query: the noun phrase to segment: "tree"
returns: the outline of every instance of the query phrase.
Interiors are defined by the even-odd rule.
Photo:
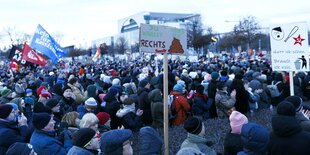
[[[30,41],[31,37],[32,36],[21,31],[19,31],[15,28],[17,27],[10,28],[12,27],[6,27],[8,28],[4,28],[4,31],[5,33],[9,38],[11,42],[11,43],[16,45],[18,44],[22,44],[27,41]]]
[[[258,38],[258,34],[260,34],[260,31],[261,27],[254,16],[247,16],[240,21],[239,24],[236,24],[233,29],[234,37],[233,37],[236,42],[240,44],[244,44],[246,43],[248,44],[248,48],[250,48],[253,41],[254,40]]]
[[[120,54],[124,54],[127,49],[128,49],[127,40],[123,37],[122,36],[118,38],[116,44],[115,49],[116,53]]]

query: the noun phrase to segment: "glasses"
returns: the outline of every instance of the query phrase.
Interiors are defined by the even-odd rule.
[[[93,138],[87,143],[84,145],[84,148],[91,144],[92,140],[99,137],[98,136],[96,133]]]

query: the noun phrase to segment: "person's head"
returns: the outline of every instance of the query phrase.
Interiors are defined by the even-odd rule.
[[[241,133],[241,129],[244,124],[248,123],[248,120],[246,116],[241,113],[237,111],[233,111],[229,117],[231,129],[231,133],[239,134]]]
[[[139,146],[140,154],[143,155],[156,154],[160,154],[162,153],[163,143],[163,139],[159,134],[153,127],[149,126],[144,126],[146,127],[142,127],[139,131],[139,137],[138,142],[139,140]]]
[[[295,117],[296,113],[296,109],[294,105],[290,102],[285,100],[285,101],[280,102],[277,106],[277,113],[278,115],[287,116],[291,116]]]
[[[108,113],[104,112],[98,112],[100,113],[96,114],[97,117],[99,121],[99,123],[97,124],[101,125],[105,125],[110,126],[110,120],[111,122],[110,117],[110,115]]]
[[[67,98],[71,97],[72,92],[73,94],[71,87],[70,87],[66,85],[65,85],[63,89],[62,90],[63,94],[62,92],[62,95]]]
[[[218,82],[217,85],[217,89],[223,91],[227,91],[227,86],[226,82],[222,81],[220,82]]]
[[[12,121],[16,121],[16,112],[14,110],[12,105],[6,104],[1,104],[0,107],[0,119],[4,119],[11,122]]]
[[[219,73],[214,71],[214,72],[211,73],[211,79],[214,80],[218,80],[219,76]]]
[[[48,99],[46,103],[46,106],[50,108],[51,109],[53,113],[57,113],[60,112],[60,105],[57,99],[51,98],[52,99]]]
[[[150,84],[148,80],[146,79],[144,79],[139,82],[139,87],[150,89]]]
[[[175,84],[177,85],[174,85],[173,90],[174,91],[183,93],[184,91],[183,86],[179,84]]]
[[[25,92],[26,96],[32,96],[33,92],[32,89],[26,89]]]
[[[124,98],[123,104],[126,105],[135,105],[135,100],[133,99],[135,98],[129,97],[125,99]]]
[[[190,117],[185,121],[184,125],[184,129],[189,133],[203,136],[205,135],[205,129],[204,125],[200,119],[196,117]]]
[[[32,122],[34,127],[36,127],[34,128],[38,130],[49,131],[55,131],[54,126],[55,126],[55,122],[51,116],[50,114],[46,113],[33,113],[33,118]]]
[[[67,82],[70,84],[75,86],[78,82],[78,78],[74,77],[72,78]]]
[[[90,112],[95,110],[97,108],[97,104],[96,100],[92,97],[88,98],[85,102],[85,106],[86,110]]]
[[[79,115],[80,114],[74,111],[71,112],[66,113],[64,116],[63,116],[61,121],[64,122],[69,123],[67,124],[71,127],[78,127],[80,123]]]
[[[116,78],[112,80],[112,85],[121,85],[120,79]]]
[[[94,130],[95,131],[99,130],[98,129],[98,125],[99,121],[96,115],[92,113],[86,113],[82,118],[79,125],[80,128],[90,128]]]
[[[296,112],[299,112],[303,110],[303,102],[302,98],[301,98],[298,96],[289,96],[284,100],[287,101],[293,104],[296,110]]]
[[[37,154],[33,149],[32,145],[28,143],[15,142],[15,143],[11,145],[8,149],[6,153],[6,155],[37,155]]]
[[[96,150],[100,148],[100,140],[97,135],[95,131],[89,128],[82,128],[77,131],[73,133],[72,140],[73,145],[76,146],[83,148],[85,148],[91,150]]]
[[[128,129],[124,129],[120,130],[119,129],[115,130],[111,130],[106,132],[101,135],[100,143],[100,147],[101,151],[105,154],[118,155],[132,155],[133,153],[132,146],[130,138],[132,137],[132,131]]]
[[[118,90],[116,88],[112,87],[108,90],[108,94],[115,97],[116,98],[118,98],[119,94],[120,95]]]

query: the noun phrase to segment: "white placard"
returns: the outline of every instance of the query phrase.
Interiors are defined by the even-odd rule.
[[[308,41],[307,22],[297,22],[299,23],[294,23],[279,25],[274,25],[270,26],[270,30],[271,52],[271,57],[272,69],[275,71],[309,71],[309,50]]]
[[[161,53],[166,52],[178,54],[182,54],[186,51],[187,47],[187,31],[184,29],[180,29],[172,27],[160,25],[141,24],[140,27],[140,48],[141,52],[157,52]]]

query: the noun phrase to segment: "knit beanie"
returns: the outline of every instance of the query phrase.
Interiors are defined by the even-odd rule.
[[[104,112],[100,112],[96,115],[99,121],[100,126],[101,125],[103,125],[110,119],[110,115],[108,113]]]
[[[24,100],[25,104],[35,105],[34,104],[34,99],[32,97],[27,96],[27,98],[26,96]]]
[[[214,80],[218,79],[219,75],[219,73],[217,72],[212,72],[211,74],[211,78]]]
[[[47,107],[41,102],[36,102],[38,103],[34,104],[33,111],[35,113],[44,113],[42,112],[47,113],[51,114],[52,113],[51,109]]]
[[[97,107],[97,103],[95,99],[92,97],[88,98],[85,102],[85,106],[88,108],[93,109]]]
[[[173,91],[182,92],[183,92],[183,86],[179,84],[177,84],[173,87]]]
[[[72,142],[74,146],[77,146],[82,148],[88,143],[89,143],[96,134],[96,133],[93,129],[89,128],[82,128],[77,131],[73,133],[72,138]]]
[[[32,93],[32,89],[29,89],[29,88],[25,90],[26,95],[27,94]]]
[[[46,106],[52,109],[53,108],[59,104],[57,103],[59,103],[57,99],[51,98],[52,99],[48,99],[46,103]]]
[[[114,96],[119,92],[116,88],[112,87],[107,91],[113,96]]]
[[[25,89],[22,84],[15,84],[15,92],[19,94],[23,94],[25,91]]]
[[[40,86],[37,90],[37,95],[41,95],[41,92],[44,88],[44,86]]]
[[[231,133],[239,134],[241,133],[241,129],[244,124],[248,123],[248,120],[246,116],[241,113],[237,111],[233,111],[230,116],[229,119],[230,121],[231,131],[232,129]]]
[[[201,132],[202,128],[202,124],[201,120],[196,117],[191,117],[187,119],[184,124],[184,129],[189,133],[198,135]]]
[[[32,145],[30,144],[18,142],[15,142],[15,143],[11,145],[8,149],[6,153],[6,155],[29,155],[31,153],[32,149]]]
[[[101,135],[100,142],[100,148],[104,154],[122,154],[123,150],[123,143],[128,140],[132,137],[132,131],[128,129],[124,129],[120,130],[118,129],[114,129],[116,130],[111,130],[106,132]]]
[[[120,79],[116,78],[112,80],[112,85],[120,85]]]
[[[303,105],[302,103],[303,103],[302,99],[298,96],[289,96],[284,100],[287,101],[293,104],[296,110],[296,112],[300,111],[302,109]]]
[[[5,119],[9,116],[12,111],[13,107],[13,106],[6,104],[1,104],[0,107],[0,118]]]
[[[33,113],[33,118],[32,122],[34,127],[39,130],[43,129],[46,125],[47,127],[47,124],[50,122],[51,118],[50,114],[46,113]]]
[[[10,93],[11,95],[12,91],[9,89],[3,89],[1,92],[1,97],[5,97],[9,96]]]
[[[139,87],[143,87],[142,88],[146,86],[149,82],[147,79],[144,79],[139,82]]]
[[[285,101],[283,101],[279,103],[277,107],[277,113],[278,115],[291,116],[295,116],[296,112],[296,110],[294,106],[291,102]]]
[[[71,87],[70,87],[67,85],[65,85],[62,90],[64,92],[68,89],[70,89],[72,91]]]

